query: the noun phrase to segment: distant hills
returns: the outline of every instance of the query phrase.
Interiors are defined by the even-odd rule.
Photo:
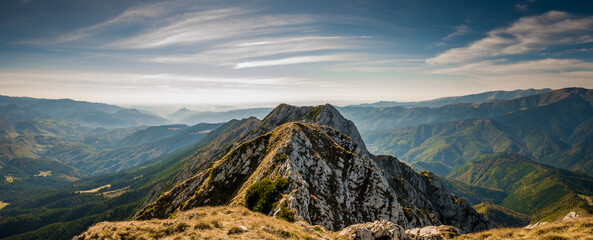
[[[222,124],[198,124],[191,127],[184,125],[167,125],[152,127],[142,130],[133,133],[127,137],[113,144],[112,148],[104,149],[100,150],[96,149],[89,149],[89,146],[84,144],[59,144],[46,151],[43,155],[52,156],[60,159],[65,163],[92,175],[96,175],[104,173],[110,173],[137,166],[142,165],[145,161],[165,155],[184,148],[197,142],[211,131],[219,127]]]
[[[588,148],[584,143],[590,142],[593,137],[590,126],[593,120],[593,91],[580,88],[567,88],[510,100],[501,100],[478,103],[457,103],[435,108],[417,108],[405,109],[397,107],[391,108],[341,108],[346,116],[351,116],[363,132],[363,137],[372,153],[393,154],[417,168],[428,170],[441,174],[447,174],[450,170],[483,154],[499,152],[517,152],[536,159],[543,159],[552,154],[563,154],[573,156],[569,164],[564,160],[542,160],[551,165],[568,169],[577,169],[571,166],[587,166],[586,149]],[[569,155],[571,152],[582,152],[578,154]]]
[[[528,96],[544,93],[552,91],[552,89],[547,88],[543,89],[532,89],[508,91],[493,91],[454,97],[447,97],[424,101],[412,102],[405,102],[383,101],[372,103],[353,105],[347,107],[374,107],[378,108],[393,107],[403,107],[407,108],[422,107],[429,107],[433,108],[456,103],[474,103],[498,100],[505,100],[518,98]]]
[[[128,109],[117,106],[100,103],[95,103],[65,99],[54,100],[52,99],[42,99],[19,97],[0,96],[0,119],[12,121],[21,121],[27,119],[48,119],[72,122],[79,125],[89,127],[126,127],[144,125],[160,125],[168,123],[168,120],[148,113],[144,113],[134,109]]]
[[[406,128],[402,128],[386,132],[376,132],[367,136],[370,151],[382,154],[388,154],[397,156],[410,163],[417,169],[428,170],[446,176],[450,170],[469,161],[473,160],[483,155],[498,152],[515,152],[536,158],[541,158],[551,154],[569,149],[570,145],[548,132],[507,125],[490,119],[479,119],[477,120],[466,120],[428,125],[423,125]]]
[[[187,124],[208,123],[217,123],[224,122],[228,121],[232,119],[241,119],[245,118],[254,117],[261,119],[267,115],[273,108],[253,108],[234,110],[224,111],[220,112],[208,111],[195,111],[183,108],[166,116],[174,122]]]

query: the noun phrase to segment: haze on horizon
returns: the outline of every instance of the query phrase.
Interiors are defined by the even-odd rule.
[[[46,98],[60,98],[128,105],[223,105],[269,106],[282,102],[294,104],[326,103],[347,104],[385,100],[414,101],[489,91],[534,88],[593,87],[593,4],[585,0],[561,1],[526,0],[504,1],[271,1],[192,1],[188,0],[146,1],[7,0],[0,3],[0,95]]]

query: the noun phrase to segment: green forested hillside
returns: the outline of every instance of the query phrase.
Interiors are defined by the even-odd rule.
[[[543,163],[549,165],[565,169],[582,172],[584,173],[593,174],[593,143],[588,143],[563,151],[552,154],[538,161]]]
[[[585,209],[589,211],[593,210],[593,206],[589,205],[587,198],[593,195],[593,177],[589,175],[555,168],[540,163],[516,153],[500,153],[482,156],[479,160],[467,163],[452,171],[448,177],[468,184],[504,190],[507,195],[501,202],[492,202],[502,206],[532,217],[534,221],[552,220],[572,210]]]
[[[483,203],[474,206],[477,212],[484,214],[487,219],[496,223],[500,227],[524,227],[530,223],[530,217],[524,214],[519,213],[504,207],[495,204],[487,203]]]
[[[12,202],[19,199],[25,199],[35,195],[52,191],[70,186],[74,182],[85,176],[83,173],[52,158],[40,158],[36,159],[28,158],[14,158],[4,162],[4,166],[0,170],[0,201],[8,202]]]
[[[516,99],[479,103],[471,105],[458,104],[448,105],[438,108],[407,109],[407,114],[387,120],[384,112],[389,112],[394,109],[375,109],[367,108],[362,112],[370,112],[364,122],[381,125],[381,129],[391,127],[396,129],[385,131],[363,131],[363,136],[370,151],[380,154],[392,154],[409,163],[416,169],[432,171],[438,174],[447,174],[451,169],[485,154],[500,152],[516,152],[537,160],[541,160],[550,165],[576,171],[578,167],[585,167],[585,173],[593,161],[586,156],[587,143],[593,142],[593,134],[591,130],[593,125],[593,91],[579,88],[568,88]],[[424,124],[403,128],[398,128],[400,124],[389,121],[404,121],[421,123],[426,122],[438,122],[431,124]],[[464,118],[481,118],[437,123],[446,119],[461,119]],[[552,154],[557,154],[552,157],[546,158]]]
[[[121,220],[129,218],[146,202],[150,202],[194,170],[201,169],[208,166],[208,162],[202,162],[196,165],[202,152],[212,153],[212,149],[219,148],[226,149],[229,139],[233,139],[241,132],[253,125],[249,119],[239,121],[235,119],[208,133],[196,143],[180,151],[148,161],[147,166],[134,168],[115,173],[102,175],[81,180],[71,187],[26,199],[21,199],[13,202],[0,211],[0,238],[15,239],[70,239],[96,222],[111,220]],[[77,193],[77,191],[91,190],[106,185],[111,186],[94,193]]]
[[[57,157],[63,162],[92,175],[115,172],[132,167],[141,165],[146,161],[175,151],[194,144],[213,130],[222,124],[198,124],[191,127],[183,127],[167,125],[163,126],[152,127],[136,132],[125,138],[113,144],[112,148],[89,150],[89,146],[85,144],[59,145],[52,148],[46,154]]]
[[[482,155],[499,152],[517,152],[534,158],[538,158],[570,148],[570,146],[559,139],[544,131],[532,130],[509,126],[492,120],[465,120],[463,121],[451,122],[432,125],[422,125],[414,127],[398,129],[388,132],[380,132],[367,135],[370,151],[381,154],[388,154],[397,156],[404,161],[413,164],[414,168],[421,170],[428,170],[445,176],[450,170]]]

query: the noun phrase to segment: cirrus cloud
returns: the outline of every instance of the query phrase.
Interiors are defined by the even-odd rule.
[[[453,64],[464,63],[472,60],[509,55],[521,54],[539,50],[543,50],[551,46],[580,44],[584,43],[593,42],[593,17],[585,17],[579,18],[565,12],[555,11],[551,11],[541,15],[521,18],[509,27],[494,30],[489,32],[487,37],[474,42],[465,47],[450,49],[432,58],[427,59],[426,63],[433,65]]]

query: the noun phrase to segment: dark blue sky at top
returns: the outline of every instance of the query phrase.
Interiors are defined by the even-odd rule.
[[[267,92],[291,89],[290,93],[252,100],[254,104],[274,102],[274,96],[283,101],[299,103],[321,101],[336,101],[413,100],[498,89],[580,86],[593,87],[593,80],[588,80],[593,53],[593,43],[586,37],[593,33],[588,25],[593,14],[593,1],[552,1],[534,0],[512,1],[289,1],[156,1],[6,0],[0,2],[0,94],[55,98],[61,96],[87,100],[138,103],[155,92],[168,92],[154,87],[170,88],[172,94],[185,95],[170,102],[203,101],[182,90],[188,87],[212,91],[210,105],[233,89],[235,96],[247,97]],[[213,27],[241,23],[241,19],[262,25],[238,34],[221,37],[214,36],[201,40],[199,34],[184,37],[184,42],[174,42],[160,45],[160,40],[168,37],[151,33],[179,33],[170,29],[193,17],[207,15],[209,10],[234,9],[228,16],[215,19]],[[508,53],[489,45],[471,50],[470,45],[480,41],[487,42],[490,33],[499,29],[501,38],[517,33],[507,29],[522,20],[526,23],[538,22],[525,36],[536,37],[549,21],[572,21],[585,27],[569,30],[542,36],[548,40],[531,45],[516,44]],[[305,47],[291,51],[276,50],[261,54],[267,48],[258,48],[235,58],[231,54],[209,53],[212,49],[223,51],[243,47],[254,42],[281,42],[286,40],[294,46],[301,44]],[[154,15],[128,17],[108,23],[132,9],[155,10]],[[509,73],[495,78],[501,72],[485,72],[474,65],[493,67]],[[115,86],[130,90],[116,94],[108,89]],[[266,21],[288,20],[286,24],[269,25]],[[465,57],[466,53],[473,57],[456,61],[457,56]],[[113,100],[122,95],[133,96],[128,99]],[[226,34],[211,29],[208,34]],[[153,42],[143,46],[143,37]],[[576,80],[558,82],[568,76]],[[104,78],[111,78],[105,83],[97,84]],[[41,83],[53,84],[51,90]],[[299,83],[297,88],[291,87],[294,81]],[[571,39],[561,39],[566,33]],[[496,82],[502,78],[514,80]],[[83,80],[77,80],[79,75],[85,76]],[[197,24],[193,28],[198,29],[203,25]],[[229,30],[242,30],[231,26]],[[234,99],[229,104],[242,101]],[[96,86],[84,94],[90,86]],[[533,70],[518,71],[517,68]]]

